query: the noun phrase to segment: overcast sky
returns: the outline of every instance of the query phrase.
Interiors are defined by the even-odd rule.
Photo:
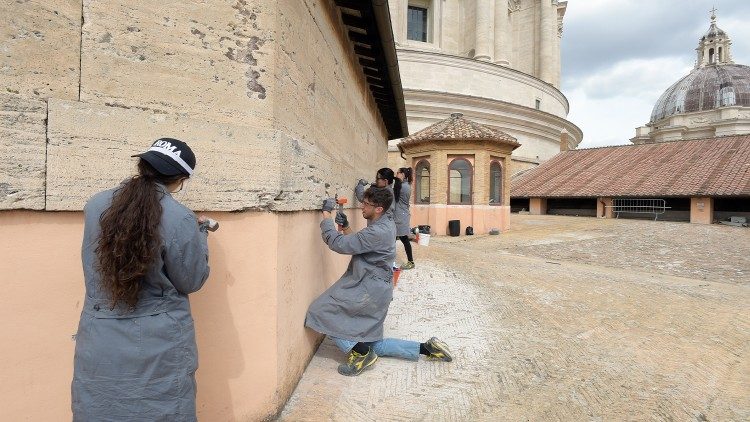
[[[716,6],[717,26],[727,32],[732,41],[732,53],[735,64],[750,65],[750,0],[568,0],[562,42],[562,90],[570,102],[569,120],[583,129],[584,137],[578,148],[583,148],[630,143],[629,139],[635,135],[635,128],[647,123],[656,100],[668,87],[693,69],[699,39],[710,27],[710,10]]]

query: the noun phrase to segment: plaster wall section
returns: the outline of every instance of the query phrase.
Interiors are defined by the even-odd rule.
[[[209,236],[211,274],[203,289],[190,295],[199,351],[198,389],[197,406],[199,420],[260,420],[276,413],[286,398],[277,394],[294,387],[278,385],[281,379],[277,373],[277,341],[287,333],[277,332],[276,319],[281,314],[299,314],[299,310],[278,307],[276,279],[278,244],[275,237],[279,229],[277,215],[270,213],[208,213],[210,217],[221,221],[221,230]],[[6,397],[0,413],[3,420],[70,420],[70,386],[73,370],[74,341],[84,296],[83,276],[80,263],[80,247],[83,230],[83,214],[79,212],[40,212],[16,210],[0,212],[0,222],[4,236],[16,241],[0,243],[0,252],[5,257],[0,263],[0,271],[6,278],[5,292],[0,299],[0,316],[6,321],[18,321],[21,315],[24,323],[7,323],[5,334],[14,338],[0,352],[3,361],[15,363],[5,367],[0,392]],[[320,255],[298,257],[299,267],[320,269]],[[296,325],[295,332],[304,331],[301,325]],[[313,349],[307,348],[301,352],[311,354]]]
[[[57,0],[53,1],[30,0],[0,2],[0,93],[17,95],[28,100],[52,98],[77,99],[79,94],[81,20],[82,0]]]
[[[266,127],[271,126],[275,63],[274,50],[274,29],[277,18],[276,0],[262,0],[250,2],[243,0],[228,1],[210,0],[199,2],[133,0],[125,2],[84,1],[83,6],[84,23],[82,28],[81,81],[81,101],[116,107],[141,109],[156,113],[195,117],[212,121]]]

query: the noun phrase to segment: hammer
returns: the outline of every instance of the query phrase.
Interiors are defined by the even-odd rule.
[[[336,203],[338,204],[338,210],[342,212],[343,212],[344,208],[344,203],[345,205],[348,201],[346,197],[338,197],[338,193],[335,196]],[[337,228],[338,228],[339,231],[343,230],[343,226],[339,224]]]

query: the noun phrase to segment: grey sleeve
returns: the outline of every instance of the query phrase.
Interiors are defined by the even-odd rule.
[[[404,203],[407,204],[409,203],[411,192],[411,188],[410,184],[403,184],[400,192],[400,196],[399,200]]]
[[[200,231],[195,216],[187,215],[178,223],[172,236],[165,244],[166,248],[164,261],[169,279],[180,293],[187,294],[197,291],[202,287],[209,275],[207,233]]]
[[[376,250],[375,244],[377,239],[374,235],[372,228],[368,227],[356,233],[347,235],[337,232],[334,222],[330,219],[325,219],[320,223],[322,237],[324,241],[332,251],[342,254],[353,255],[369,252]]]
[[[355,187],[355,195],[357,199],[360,203],[363,202],[364,198],[364,194],[365,190],[364,186],[358,183]]]

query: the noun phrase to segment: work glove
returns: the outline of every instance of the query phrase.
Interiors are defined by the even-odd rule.
[[[323,204],[321,210],[325,212],[331,212],[336,208],[337,204],[334,198],[328,198],[323,201]]]
[[[359,179],[359,185],[366,186],[370,183],[368,182],[364,179]]]
[[[349,225],[347,216],[342,211],[338,211],[336,214],[335,219],[335,223],[343,228],[347,228]]]

